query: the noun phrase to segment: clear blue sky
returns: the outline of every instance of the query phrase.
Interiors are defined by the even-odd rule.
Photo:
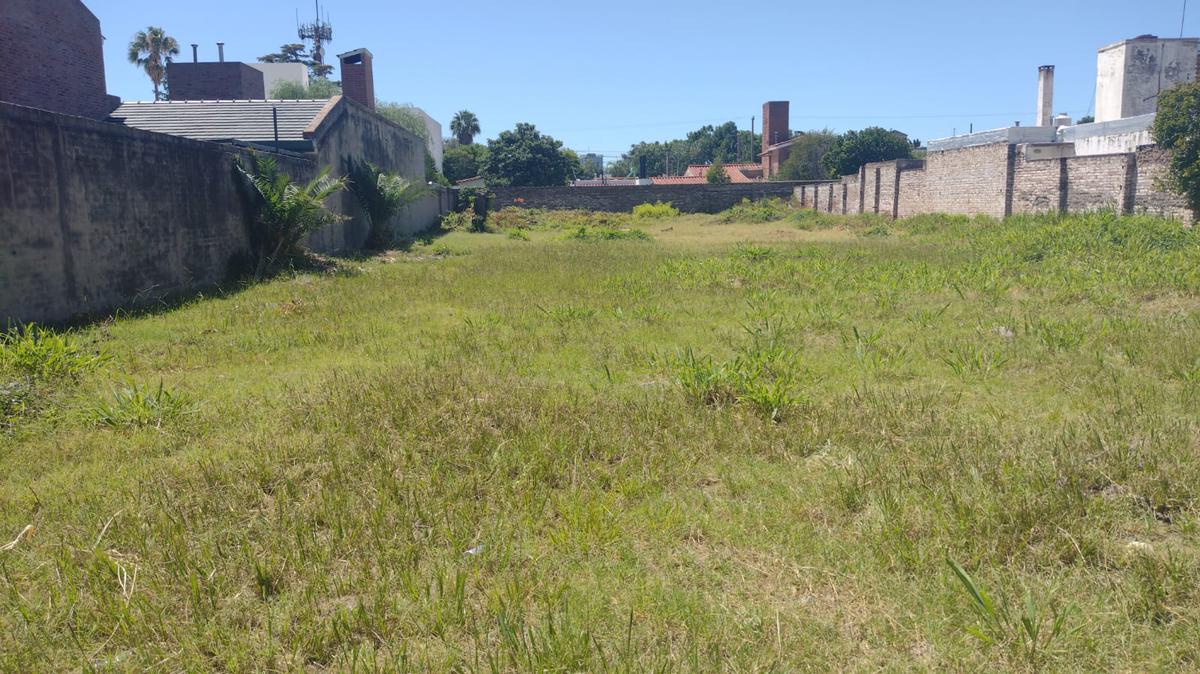
[[[692,1],[597,2],[464,0],[458,3],[330,0],[325,3],[335,31],[328,55],[366,46],[375,54],[376,94],[382,100],[415,103],[447,126],[455,110],[474,110],[488,139],[524,120],[577,150],[616,155],[635,141],[673,139],[701,125],[732,120],[745,129],[766,100],[791,100],[791,127],[800,130],[827,127],[838,130],[878,125],[897,128],[923,140],[978,129],[1034,122],[1037,65],[1057,65],[1055,111],[1078,117],[1090,112],[1094,90],[1096,49],[1113,41],[1146,33],[1178,37],[1183,0],[1014,0],[1010,2],[859,0],[855,2],[775,0],[753,3]],[[308,20],[314,13],[311,0],[84,0],[102,22],[109,92],[129,101],[150,98],[149,79],[125,61],[125,48],[132,34],[148,25],[160,25],[181,42],[183,59],[190,59],[190,42],[201,44],[201,60],[216,60],[216,41],[226,42],[226,59],[249,61],[295,39],[295,13]],[[1200,36],[1200,1],[1192,1],[1184,34]]]

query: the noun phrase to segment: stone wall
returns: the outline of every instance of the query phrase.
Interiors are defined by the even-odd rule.
[[[1128,212],[1126,194],[1130,171],[1135,169],[1135,154],[1100,155],[1067,158],[1064,163],[1066,170],[1066,212],[1082,212],[1109,209],[1121,212]]]
[[[1141,148],[1137,151],[1134,180],[1134,195],[1132,209],[1134,213],[1155,215],[1174,218],[1191,222],[1192,214],[1183,197],[1169,191],[1163,184],[1167,170],[1170,164],[1170,157],[1168,152],[1153,146]]]
[[[714,213],[722,211],[747,198],[753,200],[769,198],[791,199],[795,187],[810,183],[787,182],[760,182],[722,185],[667,185],[588,187],[497,187],[490,190],[494,196],[491,201],[491,208],[511,206],[554,209],[583,209],[613,212],[628,212],[635,206],[646,203],[670,202],[681,211],[688,213]]]
[[[929,153],[926,159],[925,204],[919,211],[965,214],[971,215],[982,214],[999,218],[1007,215],[1006,206],[1007,202],[1010,152],[1011,145],[1007,143],[991,144]]]
[[[119,99],[107,95],[102,52],[102,38],[98,19],[78,0],[1,0],[0,5],[0,101],[73,115],[100,119],[117,107]],[[147,99],[151,85],[146,78]]]

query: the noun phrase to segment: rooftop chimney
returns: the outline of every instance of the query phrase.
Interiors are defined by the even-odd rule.
[[[192,42],[191,46],[193,53],[193,63],[198,63],[198,44]]]
[[[219,62],[225,62],[224,55],[224,42],[218,42],[217,44],[218,48],[218,52]]]
[[[1054,65],[1043,65],[1038,68],[1038,81],[1037,118],[1036,127],[1053,127],[1053,95]]]
[[[789,124],[789,101],[771,101],[763,104],[762,151],[765,155],[769,146],[786,140],[790,137]]]
[[[341,66],[343,96],[375,110],[375,95],[373,82],[372,55],[368,49],[360,48],[338,55]]]

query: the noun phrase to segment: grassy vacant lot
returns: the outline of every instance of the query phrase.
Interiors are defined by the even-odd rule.
[[[376,258],[342,262],[335,273],[303,273],[149,315],[124,317],[77,331],[68,339],[12,340],[4,352],[8,429],[0,432],[0,546],[32,528],[0,554],[0,670],[425,670],[628,671],[951,670],[1144,671],[1200,668],[1200,235],[1171,222],[1106,215],[1009,221],[935,217],[892,223],[748,210],[728,215],[626,220],[580,214],[500,215],[498,233],[455,233]]]

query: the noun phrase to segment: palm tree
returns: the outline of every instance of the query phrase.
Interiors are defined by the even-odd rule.
[[[461,145],[468,145],[472,144],[474,136],[480,133],[480,128],[479,121],[475,114],[467,110],[462,110],[455,115],[450,124],[450,129]]]
[[[165,96],[162,87],[166,72],[166,65],[172,62],[172,57],[179,55],[179,45],[176,39],[167,35],[162,28],[150,26],[144,31],[139,31],[130,42],[128,49],[128,58],[129,62],[145,70],[152,82],[155,101],[163,100]]]

